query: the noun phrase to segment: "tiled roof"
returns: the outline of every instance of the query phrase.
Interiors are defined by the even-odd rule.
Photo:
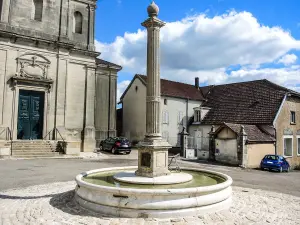
[[[276,139],[272,136],[266,133],[257,126],[255,125],[243,125],[245,130],[245,132],[247,135],[247,140],[249,143],[254,142],[274,142],[275,140]],[[224,123],[224,125],[219,128],[216,132],[217,133],[225,126],[229,128],[234,132],[237,134],[239,134],[241,130],[241,124]]]
[[[204,107],[210,107],[209,111],[203,119],[201,124],[221,124],[225,122],[229,123],[244,124],[272,124],[277,112],[286,93],[294,93],[299,94],[283,87],[277,85],[267,80],[255,80],[257,81],[244,82],[213,86],[209,91],[209,93],[205,96],[207,100],[201,105]]]
[[[112,68],[117,70],[121,70],[122,68],[121,66],[110,62],[106,61],[102,59],[96,58],[96,62],[97,66]]]
[[[164,96],[183,98],[192,100],[196,100],[203,101],[204,97],[200,89],[198,89],[193,85],[178,82],[162,79],[161,80],[161,95]],[[147,76],[138,74],[137,77],[141,78],[144,82],[146,85],[147,81]]]

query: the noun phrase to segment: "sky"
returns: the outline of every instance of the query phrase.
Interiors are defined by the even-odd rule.
[[[160,9],[158,18],[168,23],[161,30],[161,78],[187,83],[194,84],[195,77],[199,77],[202,86],[263,79],[267,79],[273,82],[300,92],[300,0],[155,0]],[[118,100],[135,74],[145,74],[146,68],[146,30],[140,25],[148,17],[146,9],[152,0],[98,0],[96,12],[95,43],[97,51],[101,52],[100,57],[122,66],[122,71],[118,73]]]

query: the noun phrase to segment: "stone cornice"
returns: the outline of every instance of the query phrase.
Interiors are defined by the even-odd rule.
[[[72,1],[83,3],[85,3],[89,5],[94,5],[92,6],[96,7],[96,4],[97,0],[74,0]]]
[[[156,27],[160,28],[164,26],[165,26],[166,23],[162,21],[156,17],[150,17],[144,21],[141,25],[147,28]]]
[[[100,53],[96,52],[95,51],[86,49],[87,46],[84,45],[80,46],[79,44],[72,41],[66,36],[62,36],[58,37],[59,36],[44,33],[32,30],[17,27],[9,25],[10,24],[2,23],[0,21],[0,37],[13,39],[12,40],[15,42],[19,39],[30,41],[37,43],[42,43],[50,45],[52,44],[55,47],[60,47],[77,52],[81,52],[85,55],[96,57],[100,55]],[[80,47],[82,48],[78,48],[78,46]]]

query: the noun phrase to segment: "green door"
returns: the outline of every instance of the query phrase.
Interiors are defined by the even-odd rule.
[[[44,92],[30,91],[24,90],[20,90],[19,93],[18,117],[18,131],[17,138],[20,139],[27,140],[38,139],[42,139],[43,129],[44,102]]]

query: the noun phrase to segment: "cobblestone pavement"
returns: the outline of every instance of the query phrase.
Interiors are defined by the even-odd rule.
[[[17,224],[73,224],[86,224],[91,225],[95,224],[112,225],[142,225],[146,224],[153,225],[179,225],[190,224],[194,225],[209,224],[257,224],[261,225],[266,224],[300,224],[300,198],[289,195],[249,188],[234,187],[233,203],[231,209],[213,214],[197,217],[189,217],[185,218],[161,220],[157,219],[143,219],[111,218],[95,214],[79,207],[73,200],[75,183],[74,181],[67,182],[53,183],[28,187],[20,189],[14,189],[0,192],[0,224],[4,225]]]

